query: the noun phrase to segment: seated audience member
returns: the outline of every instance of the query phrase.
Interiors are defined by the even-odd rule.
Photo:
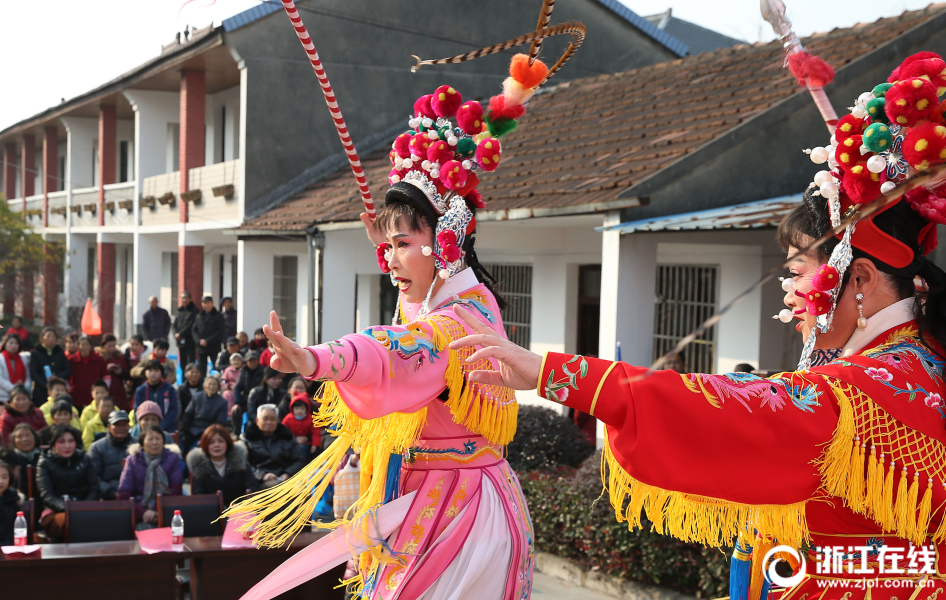
[[[22,351],[20,338],[9,330],[0,343],[0,405],[8,401],[13,387],[19,385],[30,391],[32,385],[29,369],[29,353]]]
[[[20,351],[24,352],[28,352],[32,349],[32,345],[28,330],[24,327],[22,319],[20,316],[13,316],[11,320],[11,325],[6,334],[13,334],[17,336],[20,342]]]
[[[144,402],[149,401],[155,402],[161,410],[163,415],[161,426],[166,432],[173,432],[178,429],[177,422],[179,406],[177,393],[173,386],[163,380],[163,366],[156,360],[150,360],[145,368],[146,382],[136,390],[134,403],[136,408]]]
[[[14,546],[14,527],[16,516],[26,498],[16,489],[14,467],[6,462],[0,461],[0,546]]]
[[[254,333],[254,338],[249,343],[249,349],[254,351],[261,352],[268,347],[268,340],[262,328],[257,328]]]
[[[132,444],[128,450],[128,457],[121,475],[117,495],[118,499],[125,500],[134,497],[137,527],[139,530],[157,527],[158,522],[157,505],[157,495],[181,495],[183,480],[180,451],[176,445],[165,443],[164,432],[161,428],[153,425],[143,429],[138,444]]]
[[[228,405],[228,416],[234,405],[234,388],[239,378],[239,374],[244,364],[244,360],[241,354],[237,352],[230,355],[229,360],[229,366],[224,370],[221,378],[222,390],[222,394],[227,401]]]
[[[122,462],[128,455],[128,450],[131,444],[137,443],[137,439],[130,435],[129,418],[127,412],[122,410],[114,410],[108,417],[108,430],[105,437],[94,442],[90,447],[88,452],[98,477],[102,500],[114,500],[117,496],[118,487],[122,471]]]
[[[315,427],[313,423],[311,406],[307,393],[294,393],[290,405],[291,412],[285,416],[282,422],[294,435],[296,443],[300,445],[304,456],[317,452],[321,447],[321,428]]]
[[[94,350],[91,340],[86,336],[79,339],[79,351],[68,358],[72,368],[70,382],[72,395],[76,408],[81,409],[90,404],[92,400],[91,388],[95,381],[104,380],[110,376],[109,370],[103,357]]]
[[[289,478],[302,468],[304,459],[300,448],[296,443],[291,431],[278,421],[276,405],[265,404],[259,407],[256,421],[248,422],[241,438],[248,450],[248,459],[254,475],[264,488],[273,486]]]
[[[143,336],[134,333],[129,339],[128,346],[123,353],[124,359],[129,371],[133,370],[141,361],[145,359],[148,353]]]
[[[115,409],[115,401],[109,396],[104,396],[98,400],[97,409],[97,413],[88,421],[83,430],[82,436],[83,446],[89,449],[93,443],[107,434],[108,429],[107,425],[109,416]]]
[[[104,380],[98,380],[92,384],[92,402],[82,410],[80,417],[80,423],[83,429],[88,422],[98,413],[98,400],[103,397],[108,396],[108,386]]]
[[[239,344],[239,340],[235,337],[231,337],[226,340],[225,348],[219,352],[214,363],[214,367],[217,371],[222,372],[228,367],[230,363],[229,358],[234,354],[239,354],[240,345]]]
[[[81,336],[76,332],[72,332],[63,336],[63,343],[64,353],[68,359],[68,357],[78,352],[78,342]]]
[[[135,413],[137,422],[131,430],[130,435],[136,439],[140,439],[141,432],[149,426],[160,426],[164,418],[163,414],[158,404],[152,401],[145,401],[135,409]],[[173,439],[169,433],[165,430],[165,443],[169,444],[173,443]]]
[[[16,426],[22,423],[27,424],[37,432],[47,426],[45,419],[41,412],[33,406],[30,394],[24,386],[18,385],[12,388],[10,400],[6,403],[4,412],[0,417],[0,446],[7,446],[11,441],[13,432]]]
[[[259,365],[259,353],[251,350],[247,352],[244,366],[241,370],[237,383],[234,387],[234,405],[231,411],[231,422],[235,433],[242,431],[244,416],[247,410],[249,393],[262,383],[266,368]]]
[[[54,376],[50,378],[47,387],[49,392],[49,396],[45,402],[39,407],[47,423],[51,425],[52,423],[51,411],[56,401],[63,399],[67,400],[73,410],[73,417],[69,424],[76,429],[81,431],[81,424],[79,411],[75,409],[73,397],[67,393],[67,385],[65,381]]]
[[[285,394],[277,406],[279,419],[282,421],[291,413],[290,404],[295,394],[304,394],[308,396],[308,392],[305,379],[300,376],[295,376],[288,383]],[[314,411],[318,406],[318,402],[312,408]]]
[[[56,426],[63,425],[67,425],[79,432],[78,428],[74,427],[75,419],[75,409],[67,399],[70,396],[66,395],[61,395],[59,400],[54,404],[50,414],[52,423],[46,427],[37,432],[42,446],[49,446],[51,443],[51,436]],[[76,439],[78,446],[82,449],[81,432]]]
[[[12,453],[16,459],[14,467],[18,467],[18,475],[17,488],[25,492],[29,490],[28,481],[28,466],[36,467],[40,456],[40,441],[37,432],[26,423],[21,423],[15,427],[12,433]]]
[[[245,358],[246,354],[250,350],[248,342],[248,337],[246,333],[242,331],[237,333],[236,337],[239,342],[240,347],[239,350],[240,354]]]
[[[177,388],[180,410],[179,417],[179,421],[182,419],[187,407],[193,398],[195,396],[203,390],[203,380],[199,369],[196,363],[190,363],[184,368],[183,375],[183,382]]]
[[[117,347],[117,338],[111,334],[105,334],[102,339],[102,346],[96,349],[105,361],[109,376],[106,380],[109,385],[109,395],[114,399],[116,406],[124,410],[130,408],[127,394],[125,390],[125,383],[130,377],[130,369],[123,353]]]
[[[260,364],[266,367],[270,367],[270,362],[274,354],[273,350],[273,346],[271,341],[267,340],[267,347],[261,352],[260,357]]]
[[[256,415],[258,407],[267,404],[272,404],[278,406],[286,393],[281,387],[283,377],[282,373],[266,366],[263,380],[260,384],[250,392],[247,404],[247,412],[248,422],[256,419]]]
[[[64,532],[65,516],[65,495],[74,500],[83,501],[100,500],[100,492],[98,479],[90,458],[78,445],[79,432],[68,425],[57,425],[52,428],[49,448],[42,451],[37,467],[37,483],[44,507],[40,523],[47,535],[52,538],[61,538]]]
[[[227,429],[223,425],[215,424],[210,426],[202,433],[199,446],[191,450],[187,455],[187,465],[192,477],[191,495],[214,494],[220,490],[223,495],[224,506],[229,506],[233,501],[251,491],[258,490],[258,483],[247,461],[247,451],[245,445],[241,442],[234,443]]]
[[[153,359],[156,360],[163,366],[165,375],[163,379],[172,385],[176,383],[176,379],[177,363],[173,360],[167,357],[170,346],[167,340],[162,338],[154,342]]]
[[[201,439],[199,438],[207,428],[214,424],[226,425],[228,413],[226,401],[219,392],[220,386],[219,379],[215,376],[210,375],[205,378],[203,390],[194,396],[185,412],[181,427],[182,447],[188,450]]]

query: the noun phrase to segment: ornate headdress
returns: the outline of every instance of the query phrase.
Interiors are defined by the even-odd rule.
[[[861,94],[848,114],[839,119],[828,146],[806,150],[815,164],[827,164],[827,170],[818,171],[808,188],[817,188],[807,196],[814,205],[820,197],[825,202],[831,227],[837,227],[843,219],[857,219],[841,234],[827,264],[820,267],[813,281],[814,289],[806,297],[806,310],[817,318],[817,325],[809,336],[799,363],[799,369],[807,368],[818,331],[825,332],[830,327],[845,272],[857,250],[879,261],[878,268],[889,273],[913,277],[925,258],[937,245],[935,224],[946,224],[946,181],[939,177],[862,217],[858,216],[863,206],[892,191],[911,176],[946,160],[946,103],[939,100],[946,91],[946,62],[936,53],[922,52],[907,58],[890,76],[888,80]],[[873,220],[904,200],[926,223],[912,247],[881,230]],[[824,206],[810,205],[811,212],[826,211]]]

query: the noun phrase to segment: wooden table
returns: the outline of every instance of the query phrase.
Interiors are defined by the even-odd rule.
[[[290,548],[270,550],[251,548],[225,549],[221,547],[222,537],[207,537],[185,538],[184,543],[190,552],[191,586],[191,600],[236,600],[292,555],[324,536],[326,532],[304,532],[298,536]],[[286,600],[292,599],[343,600],[344,589],[335,589],[344,574],[345,565],[343,564],[277,597]]]
[[[142,553],[137,541],[113,541],[105,542],[42,545],[42,557],[11,559],[0,553],[0,579],[4,598],[62,598],[72,600],[106,600],[112,598],[133,598],[137,600],[172,600],[177,596],[176,561],[188,557],[188,552],[148,554]]]

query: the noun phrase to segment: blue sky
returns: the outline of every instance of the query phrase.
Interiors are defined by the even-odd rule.
[[[0,129],[89,90],[114,78],[157,55],[161,45],[170,42],[185,25],[200,27],[223,19],[258,4],[259,0],[178,0],[94,0],[83,2],[72,0],[46,0],[41,2],[0,2],[0,22],[4,23],[4,56],[0,64],[0,73],[6,89],[0,97]],[[661,12],[672,6],[674,15],[749,42],[773,40],[772,32],[761,18],[757,0],[621,0],[640,15]],[[927,6],[928,2],[912,0],[861,0],[857,2],[834,0],[786,0],[789,15],[800,35],[866,22]]]

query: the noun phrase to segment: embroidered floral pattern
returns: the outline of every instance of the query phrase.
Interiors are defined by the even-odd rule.
[[[874,379],[878,381],[885,382],[889,382],[893,380],[893,376],[887,369],[883,368],[877,368],[871,367],[866,369],[867,375]]]
[[[757,400],[759,409],[767,407],[774,411],[784,409],[789,398],[795,407],[806,412],[813,412],[813,407],[821,405],[818,401],[821,393],[816,386],[804,380],[799,383],[784,380],[780,378],[766,379],[747,373],[732,373],[723,375],[691,374],[681,374],[682,382],[691,392],[702,393],[708,402],[716,408],[722,408],[726,399],[735,399],[751,413],[753,400]]]
[[[420,322],[408,324],[403,330],[381,327],[370,327],[360,333],[380,343],[397,358],[391,362],[391,376],[399,368],[414,372],[423,365],[425,361],[435,362],[440,356],[429,334]]]
[[[938,385],[942,385],[946,362],[919,341],[917,328],[913,325],[896,330],[882,345],[863,351],[862,355],[885,363],[903,373],[912,372],[912,367],[908,358],[917,358],[929,377]]]
[[[943,400],[939,393],[930,393],[924,401],[927,406],[933,408],[940,408],[944,406]]]
[[[316,380],[321,381],[333,381],[338,379],[339,373],[345,369],[346,361],[344,354],[336,351],[336,348],[344,348],[343,343],[336,341],[332,341],[324,344],[331,353],[329,363],[329,370],[331,374],[327,373]]]
[[[579,390],[577,381],[587,376],[589,368],[587,360],[582,356],[576,355],[561,365],[563,376],[556,379],[555,369],[550,369],[544,390],[546,398],[563,404],[567,400],[569,389]],[[577,370],[573,371],[569,369],[569,365],[573,365],[577,366]]]

